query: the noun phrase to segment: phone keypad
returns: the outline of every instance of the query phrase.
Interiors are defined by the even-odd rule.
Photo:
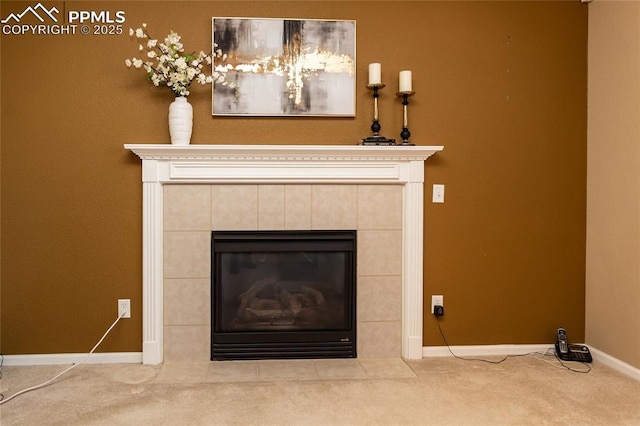
[[[580,345],[569,345],[569,350],[573,357],[577,361],[586,362],[590,362],[593,360],[587,347]]]

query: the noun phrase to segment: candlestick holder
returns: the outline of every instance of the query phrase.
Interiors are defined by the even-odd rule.
[[[402,137],[402,143],[399,145],[406,146],[415,146],[415,144],[409,142],[410,134],[408,127],[408,98],[416,93],[413,91],[403,91],[397,93],[397,96],[402,97],[403,101],[403,128],[400,134],[401,139]]]
[[[366,87],[373,90],[374,110],[373,122],[371,126],[371,129],[373,133],[373,136],[367,137],[361,140],[362,145],[395,145],[395,139],[389,139],[383,136],[380,136],[379,134],[381,127],[379,120],[378,105],[378,96],[379,98],[378,90],[384,88],[385,84],[379,83],[377,84],[370,84]]]

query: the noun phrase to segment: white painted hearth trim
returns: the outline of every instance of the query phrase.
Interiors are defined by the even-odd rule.
[[[423,213],[424,161],[433,154],[442,150],[443,146],[409,146],[277,145],[192,145],[184,146],[137,144],[128,144],[124,146],[142,159],[143,211],[143,364],[160,364],[163,360],[163,251],[163,185],[191,183],[230,184],[242,183],[251,184],[285,183],[296,184],[399,184],[404,186],[403,209],[403,227],[402,284],[403,288],[402,317],[402,356],[406,359],[422,359],[423,283]]]

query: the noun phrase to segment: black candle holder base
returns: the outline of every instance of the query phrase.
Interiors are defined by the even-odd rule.
[[[402,143],[399,145],[406,146],[415,146],[415,144],[409,142],[409,139],[411,135],[410,130],[409,132],[408,128],[404,127],[400,135],[402,139]]]
[[[385,137],[381,136],[372,136],[362,139],[361,144],[362,145],[396,145],[395,139],[389,139]]]

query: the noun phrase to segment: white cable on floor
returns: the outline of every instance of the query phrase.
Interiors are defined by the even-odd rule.
[[[28,392],[42,388],[52,383],[61,376],[77,366],[81,365],[87,361],[91,355],[97,348],[102,342],[119,321],[121,318],[120,314],[113,324],[112,324],[102,337],[90,351],[85,359],[79,363],[74,364],[46,382],[25,389],[14,394],[7,398],[0,401],[0,405],[5,403],[20,395],[24,394]]]

